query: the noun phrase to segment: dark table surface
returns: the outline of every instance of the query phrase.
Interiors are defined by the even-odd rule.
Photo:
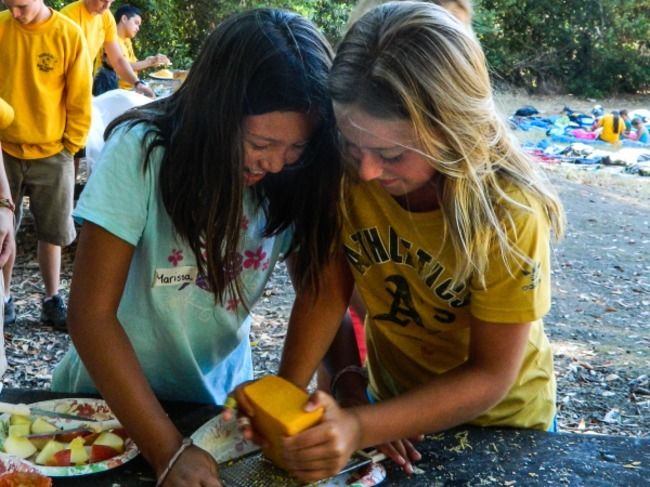
[[[386,461],[388,476],[383,485],[398,486],[464,486],[487,485],[512,486],[544,485],[555,486],[637,486],[650,485],[650,439],[614,436],[584,435],[565,433],[552,434],[529,430],[461,427],[436,435],[428,435],[418,447],[424,458],[416,465],[424,472],[410,478]],[[153,472],[140,456],[120,467],[103,473],[86,476],[54,479],[54,487],[130,487],[155,485]],[[219,412],[219,407],[169,401],[163,405],[180,430],[188,436],[200,426]],[[5,389],[0,395],[0,401],[28,403],[61,397],[80,397],[76,395],[55,394],[48,391]],[[269,486],[278,485],[269,479]]]

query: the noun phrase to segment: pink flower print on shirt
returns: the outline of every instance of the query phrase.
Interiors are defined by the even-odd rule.
[[[241,273],[242,269],[243,256],[239,252],[234,252],[225,259],[223,269],[225,274],[229,281],[235,280],[240,273]]]
[[[262,270],[265,271],[267,271],[270,265],[270,259],[265,260],[262,265]]]
[[[246,257],[243,263],[243,267],[246,269],[252,268],[256,270],[258,269],[267,255],[261,246],[254,251],[246,250],[244,253],[245,257]]]
[[[168,256],[168,260],[175,268],[183,259],[183,251],[179,249],[172,249],[172,253]]]
[[[236,298],[231,298],[233,299],[229,299],[227,303],[226,308],[229,311],[235,311],[240,303],[240,300]]]
[[[242,218],[240,226],[241,230],[244,231],[248,230],[249,224],[250,222],[248,218],[244,215]]]

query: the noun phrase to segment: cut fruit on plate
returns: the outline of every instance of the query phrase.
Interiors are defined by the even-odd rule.
[[[67,430],[76,428],[88,422],[70,419],[44,419],[35,414],[28,418],[31,423],[26,424],[28,429],[40,431],[51,436],[29,439],[21,436],[15,426],[25,424],[21,419],[5,414],[0,417],[0,430],[4,430],[6,436],[13,427],[14,436],[0,437],[1,446],[7,453],[25,458],[25,462],[38,472],[53,477],[78,476],[101,472],[115,468],[136,457],[139,452],[136,445],[126,434],[123,428],[116,428],[100,433],[83,432],[72,435],[56,434],[52,427],[58,430]],[[30,406],[61,413],[70,413],[100,421],[107,421],[115,418],[104,400],[89,398],[65,398],[36,403]]]

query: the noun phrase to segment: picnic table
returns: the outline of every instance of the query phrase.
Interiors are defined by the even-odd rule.
[[[650,439],[616,436],[563,433],[552,434],[536,431],[500,428],[459,427],[440,434],[428,435],[418,447],[424,458],[416,465],[422,473],[409,477],[389,462],[385,462],[387,469],[387,478],[383,485],[398,486],[461,486],[488,485],[511,486],[546,485],[559,486],[641,486],[650,483]],[[97,487],[130,487],[155,485],[153,472],[142,457],[138,457],[119,468],[90,476],[54,478],[54,487],[92,486]],[[166,410],[183,434],[189,435],[222,410],[217,406],[178,402],[162,402]],[[28,403],[64,397],[80,397],[79,394],[59,394],[41,390],[4,389],[0,395],[1,402]]]

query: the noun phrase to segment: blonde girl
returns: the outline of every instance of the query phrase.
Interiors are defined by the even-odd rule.
[[[314,393],[306,409],[325,407],[324,420],[305,432],[284,440],[285,461],[293,475],[306,482],[336,474],[356,449],[378,445],[409,474],[420,455],[408,438],[444,430],[463,423],[552,430],[555,414],[555,384],[551,349],[541,321],[550,306],[549,233],[562,234],[563,212],[558,198],[513,139],[495,109],[484,54],[472,34],[444,9],[427,3],[397,2],[376,7],[353,25],[340,45],[330,76],[330,90],[344,150],[350,162],[343,212],[341,258],[323,273],[323,292],[312,305],[306,301],[295,304],[279,374],[305,387],[336,332],[353,284],[358,288],[367,308],[366,326],[368,382],[359,368],[341,367],[333,380],[337,399],[349,407],[342,409],[328,393]],[[338,367],[345,365],[345,357],[338,356]],[[245,401],[240,408],[251,413]]]

